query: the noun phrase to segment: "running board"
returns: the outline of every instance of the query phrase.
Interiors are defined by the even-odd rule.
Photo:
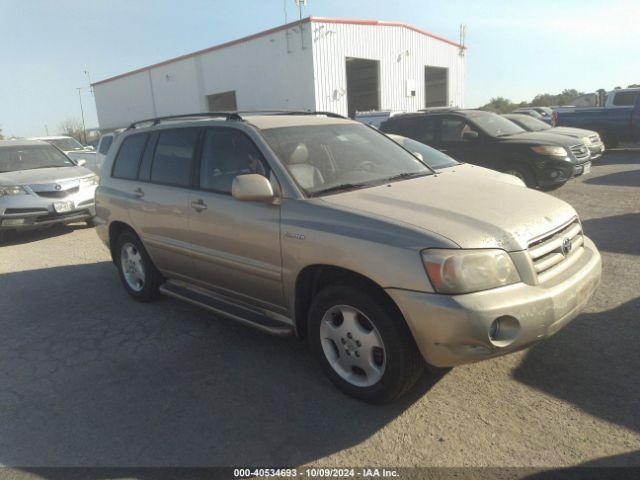
[[[292,326],[284,322],[272,318],[256,310],[250,309],[224,300],[184,286],[173,283],[169,281],[158,288],[162,294],[184,301],[208,310],[216,314],[223,316],[273,335],[282,336],[292,335],[294,331]]]

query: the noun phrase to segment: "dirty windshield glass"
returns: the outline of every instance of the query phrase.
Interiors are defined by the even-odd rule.
[[[266,140],[299,185],[307,194],[314,195],[356,188],[362,188],[383,183],[431,174],[431,170],[411,154],[383,135],[363,125],[355,124],[328,124],[326,125],[310,125],[267,129],[263,131]]]
[[[59,151],[52,147],[51,146],[27,146],[5,147],[0,148],[0,173],[5,172],[43,168],[66,167],[75,165],[72,161]]]

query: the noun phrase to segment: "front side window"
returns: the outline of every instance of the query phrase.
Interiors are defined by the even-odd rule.
[[[263,157],[255,145],[246,134],[234,129],[221,128],[206,130],[203,144],[200,169],[200,188],[225,193],[230,193],[233,180],[238,175],[254,173],[267,176],[267,170]]]
[[[140,160],[149,134],[137,134],[126,137],[121,145],[117,155],[113,169],[113,177],[130,180],[134,180],[137,178]]]
[[[384,135],[362,124],[336,123],[274,128],[262,130],[264,137],[301,189],[311,196],[354,188],[363,188],[417,176],[427,175],[433,173],[425,164]]]
[[[6,147],[0,147],[0,173],[43,168],[49,168],[68,167],[75,166],[75,163],[58,150],[51,146],[45,145],[16,146]]]
[[[155,183],[165,184],[185,187],[191,185],[192,165],[196,142],[199,134],[199,129],[193,128],[182,128],[184,129],[169,130],[161,132],[157,143],[151,171],[151,181]]]
[[[446,117],[442,119],[441,128],[441,142],[465,142],[470,141],[464,137],[464,133],[468,131],[477,131],[461,118]]]

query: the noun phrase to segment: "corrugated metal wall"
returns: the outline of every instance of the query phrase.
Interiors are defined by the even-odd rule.
[[[345,58],[352,57],[376,60],[380,61],[380,108],[384,109],[414,111],[424,107],[424,69],[426,65],[449,68],[449,84],[448,93],[449,105],[464,107],[464,79],[465,57],[461,55],[458,47],[401,26],[371,25],[359,25],[336,23],[313,22],[312,27],[312,37],[314,62],[316,107],[319,110],[329,110],[347,116],[346,79]],[[408,97],[406,91],[406,80],[415,81],[416,97]]]
[[[347,115],[345,58],[352,57],[380,60],[380,108],[412,111],[424,107],[424,65],[449,68],[449,104],[464,106],[464,57],[459,55],[459,48],[401,26],[343,24],[315,21],[303,23],[304,44],[300,40],[299,25],[228,46],[169,62],[95,85],[94,90],[99,123],[103,129],[124,126],[135,120],[157,116],[207,111],[207,95],[235,89],[238,109],[310,109],[327,110]],[[406,97],[406,83],[407,79],[415,81],[416,97]]]

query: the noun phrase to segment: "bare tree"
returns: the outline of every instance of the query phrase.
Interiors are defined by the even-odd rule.
[[[74,118],[67,118],[59,124],[59,129],[62,135],[69,136],[77,140],[82,143],[84,138],[84,134],[82,124],[78,119]]]
[[[0,128],[0,141],[5,139],[4,138],[4,137],[2,133],[2,128]]]

